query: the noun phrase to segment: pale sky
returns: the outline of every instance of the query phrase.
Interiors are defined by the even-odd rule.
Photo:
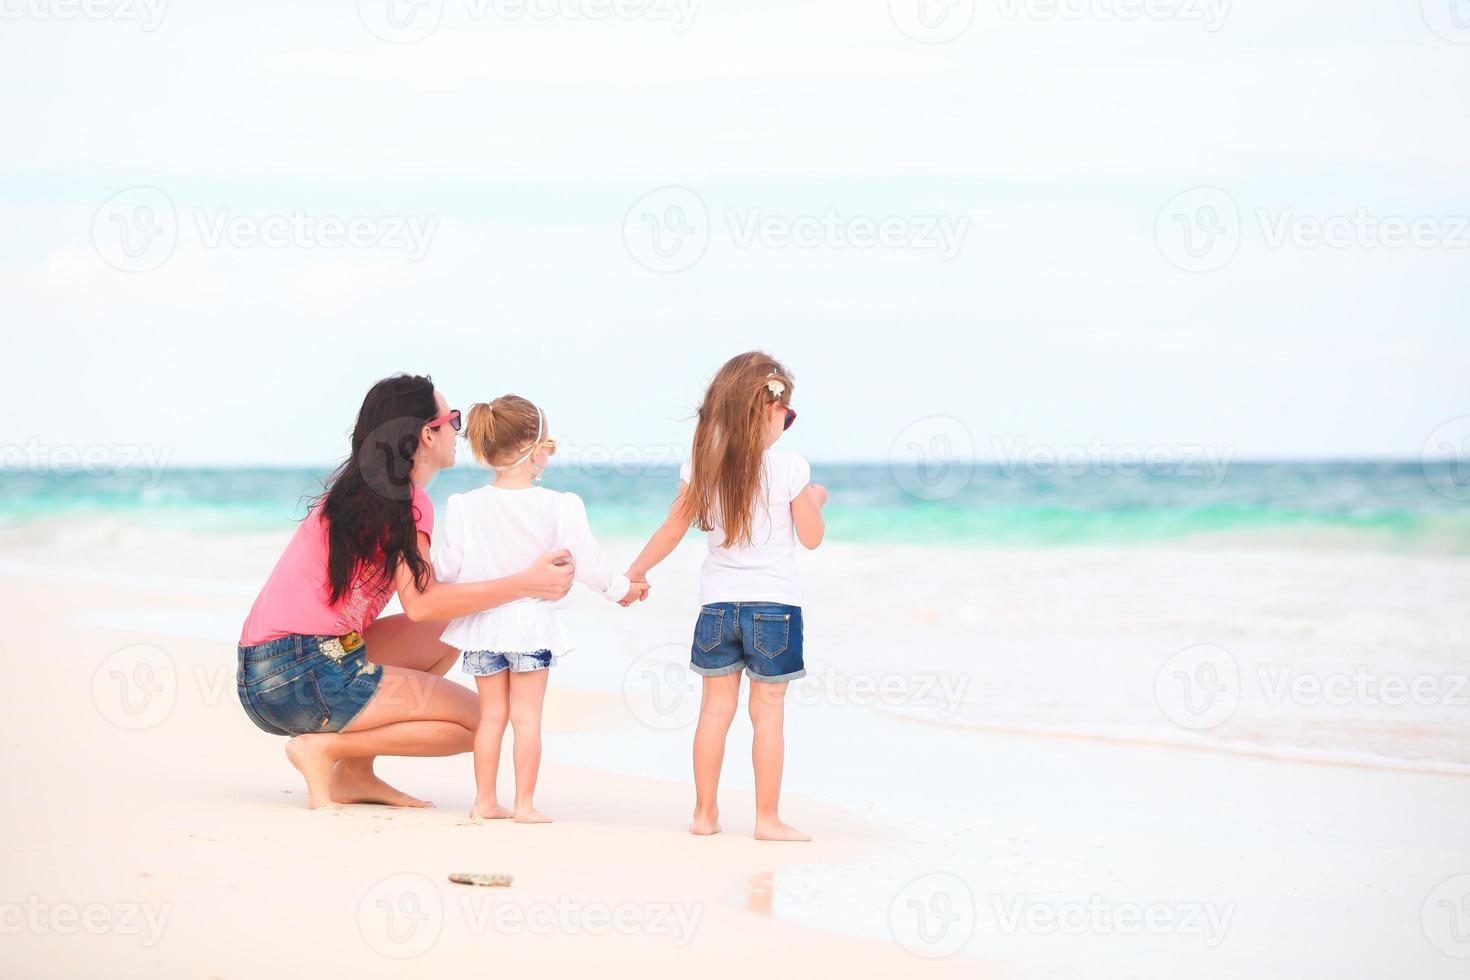
[[[786,361],[798,378],[792,446],[814,459],[884,459],[910,424],[929,415],[959,418],[983,457],[995,444],[1229,447],[1240,457],[1416,456],[1432,430],[1470,411],[1470,193],[1464,95],[1470,88],[1470,28],[1449,17],[1451,1],[1329,5],[1298,0],[1148,0],[1160,17],[1119,20],[1117,0],[1020,1],[923,0],[935,32],[970,24],[946,43],[922,43],[918,0],[617,0],[642,17],[593,19],[579,0],[392,0],[409,33],[439,24],[414,44],[383,41],[387,0],[321,3],[92,0],[117,16],[66,18],[69,0],[0,0],[0,222],[0,315],[7,351],[0,444],[167,446],[174,462],[316,464],[335,458],[367,385],[396,369],[431,373],[456,406],[515,390],[543,404],[559,437],[582,445],[656,447],[683,444],[704,381],[729,354],[760,346]],[[1187,272],[1171,202],[1197,186],[1223,191],[1229,248]],[[646,237],[677,225],[698,245],[663,262]],[[133,221],[162,232],[163,251],[120,252]],[[295,216],[310,230],[277,246],[256,240]],[[1383,220],[1418,226],[1421,241],[1395,246]],[[1221,196],[1182,198],[1201,223]],[[1316,243],[1321,228],[1350,229],[1341,248]],[[355,245],[331,237],[355,218],[365,236]],[[809,248],[786,239],[836,222]],[[871,229],[888,220],[893,242],[873,245]]]

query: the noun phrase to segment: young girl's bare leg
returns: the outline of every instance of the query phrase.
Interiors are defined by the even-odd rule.
[[[784,763],[784,705],[787,683],[770,683],[752,681],[749,703],[749,711],[754,731],[752,755],[755,776],[756,818],[755,838],[763,840],[810,841],[811,836],[782,822],[778,814],[780,790]]]
[[[549,670],[545,668],[536,670],[510,674],[510,719],[514,734],[514,760],[516,795],[515,799],[514,818],[518,823],[551,823],[552,818],[535,809],[533,801],[541,756],[541,729],[542,711]]]
[[[508,818],[512,815],[510,810],[497,803],[497,779],[503,736],[508,720],[508,669],[495,674],[475,677],[479,697],[480,715],[474,743],[474,764],[477,795],[469,815],[477,819],[497,819]]]
[[[723,761],[727,734],[737,709],[741,675],[737,672],[715,677],[704,677],[701,709],[694,739],[693,760],[696,795],[695,809],[690,831],[698,836],[720,833],[717,799],[718,783]]]

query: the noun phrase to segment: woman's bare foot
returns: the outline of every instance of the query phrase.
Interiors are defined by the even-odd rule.
[[[706,815],[695,814],[690,826],[690,833],[699,836],[708,836],[720,833],[722,829],[718,820],[718,814],[717,812]]]
[[[493,801],[482,803],[477,800],[470,811],[471,818],[477,821],[508,819],[514,815],[510,809]]]
[[[386,783],[373,772],[371,759],[351,759],[338,762],[332,774],[330,786],[330,798],[334,803],[343,804],[365,803],[398,807],[421,808],[433,807],[432,803],[412,796],[397,789]]]
[[[303,776],[307,784],[308,798],[307,805],[309,809],[317,809],[332,804],[331,793],[332,774],[335,762],[329,751],[335,734],[327,733],[297,735],[288,741],[285,748],[289,761]]]
[[[754,837],[758,840],[808,842],[812,839],[810,835],[788,825],[776,818],[763,819],[757,818]]]
[[[553,823],[553,818],[528,805],[517,807],[514,813],[514,819],[516,823],[536,824]]]

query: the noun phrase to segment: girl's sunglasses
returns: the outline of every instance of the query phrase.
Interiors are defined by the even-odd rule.
[[[785,410],[785,419],[783,427],[783,431],[789,430],[794,423],[797,417],[797,411],[787,406]]]
[[[426,425],[432,428],[437,428],[447,421],[453,431],[459,432],[462,425],[462,418],[460,410],[452,410],[445,414],[427,421]]]

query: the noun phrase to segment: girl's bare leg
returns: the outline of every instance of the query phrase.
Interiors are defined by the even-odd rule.
[[[553,819],[535,809],[533,802],[541,756],[541,723],[544,698],[550,667],[537,670],[510,674],[510,719],[514,734],[515,807],[514,818],[517,823],[550,823]]]
[[[749,702],[749,711],[754,731],[752,754],[755,778],[756,816],[755,838],[762,840],[811,841],[811,836],[782,822],[778,813],[784,758],[784,705],[787,683],[753,682]]]
[[[720,832],[717,798],[718,784],[723,761],[727,734],[737,709],[741,674],[737,672],[717,677],[704,677],[701,707],[693,744],[693,760],[696,800],[690,832],[697,835],[712,835]]]
[[[441,678],[458,659],[459,652],[438,639],[444,627],[442,623],[414,622],[401,613],[380,618],[364,633],[369,661],[385,666],[395,666]],[[433,805],[398,790],[379,778],[373,770],[374,757],[342,758],[333,771],[330,793],[333,803],[373,803],[397,806],[425,807]],[[410,696],[422,698],[425,687],[421,686]]]
[[[320,733],[295,736],[286,745],[287,756],[307,782],[309,808],[316,808],[331,802],[359,802],[344,792],[347,786],[334,769],[340,769],[339,763],[357,762],[382,754],[417,757],[454,755],[471,750],[478,718],[478,705],[474,694],[460,686],[439,677],[399,667],[385,666],[379,689],[346,730],[336,733]],[[426,805],[378,780],[376,786],[364,784],[371,790],[371,802],[421,806]]]
[[[509,716],[509,670],[503,670],[493,675],[475,677],[480,699],[479,724],[474,737],[474,764],[477,795],[469,815],[477,819],[504,819],[513,815],[511,810],[497,803],[497,779],[503,736]]]

